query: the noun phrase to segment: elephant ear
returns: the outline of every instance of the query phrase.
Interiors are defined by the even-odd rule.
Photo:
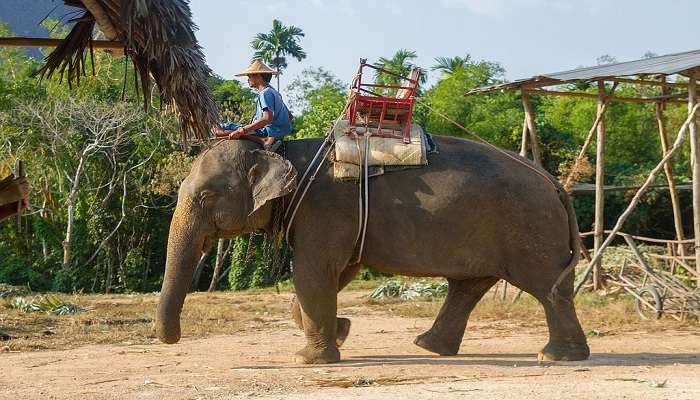
[[[262,150],[252,150],[255,162],[248,172],[248,179],[251,186],[254,204],[253,209],[250,214],[254,213],[268,202],[286,195],[292,192],[296,187],[296,182],[297,172],[290,162],[278,154]]]

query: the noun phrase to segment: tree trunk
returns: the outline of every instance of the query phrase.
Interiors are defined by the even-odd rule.
[[[280,72],[280,68],[278,65],[277,70],[277,74],[276,78],[277,84],[277,90],[279,93],[280,89],[280,76],[281,70]]]
[[[224,245],[227,239],[219,239],[218,241],[214,272],[207,292],[212,292],[215,290],[222,267],[224,260],[225,252]]]
[[[206,259],[207,259],[211,251],[206,251],[202,253],[202,254],[197,264],[193,278],[190,290],[191,292],[197,291],[199,287],[199,283],[202,271],[204,268]]]
[[[63,243],[64,254],[63,257],[63,267],[66,268],[70,261],[72,240],[72,236],[74,221],[75,204],[77,196],[80,178],[83,170],[86,156],[85,150],[81,155],[78,166],[74,175],[74,179],[71,183],[71,189],[67,199],[68,213],[68,218],[65,239]]]

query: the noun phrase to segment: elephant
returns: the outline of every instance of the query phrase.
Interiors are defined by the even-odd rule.
[[[538,355],[539,359],[573,361],[589,358],[589,348],[573,304],[573,274],[561,275],[579,260],[577,219],[567,194],[551,175],[525,158],[475,141],[435,135],[439,153],[428,155],[428,165],[388,173],[369,179],[369,213],[363,252],[357,262],[358,211],[358,182],[335,180],[331,163],[325,161],[300,204],[288,238],[293,250],[293,281],[296,299],[291,307],[295,322],[304,332],[307,344],[294,356],[298,363],[332,363],[340,361],[339,347],[348,336],[350,320],[337,317],[337,293],[352,280],[363,264],[380,272],[417,277],[445,277],[448,283],[447,296],[431,328],[414,340],[415,345],[439,355],[457,355],[470,314],[477,303],[500,278],[534,296],[544,308],[550,339]],[[297,171],[304,171],[321,145],[321,138],[286,141],[286,158],[260,149],[256,144],[242,140],[227,140],[208,149],[195,160],[190,172],[181,185],[169,232],[165,275],[155,317],[156,336],[164,343],[176,343],[181,338],[180,315],[195,266],[204,248],[218,238],[229,238],[260,230],[271,231],[275,213],[286,206],[297,183]],[[558,292],[553,296],[550,289],[558,282]]]

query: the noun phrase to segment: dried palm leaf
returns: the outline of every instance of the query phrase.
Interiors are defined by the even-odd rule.
[[[154,81],[160,92],[161,104],[172,105],[178,115],[183,140],[193,139],[202,140],[208,139],[211,126],[218,122],[219,114],[208,85],[208,80],[212,72],[205,62],[203,53],[193,33],[196,29],[187,0],[63,0],[66,4],[86,9],[86,13],[73,28],[62,44],[47,57],[45,66],[40,71],[43,76],[51,76],[55,71],[66,77],[69,85],[80,80],[80,76],[85,74],[86,49],[90,49],[92,57],[92,30],[96,20],[106,34],[116,36],[109,39],[122,41],[125,45],[125,53],[132,59],[146,107],[150,99],[150,77]]]

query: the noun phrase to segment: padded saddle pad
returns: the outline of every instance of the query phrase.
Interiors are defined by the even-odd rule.
[[[370,176],[382,175],[385,167],[417,167],[427,165],[427,149],[422,128],[418,125],[412,124],[410,133],[411,143],[405,144],[401,138],[387,138],[376,136],[370,137],[369,144],[368,163],[370,167]],[[357,179],[360,174],[360,160],[364,160],[366,137],[359,135],[355,137],[348,135],[358,128],[350,126],[348,120],[341,120],[335,127],[333,133],[336,142],[334,152],[334,178],[339,179]],[[376,133],[376,128],[370,130]]]
[[[410,134],[410,144],[404,144],[402,138],[387,138],[376,136],[370,137],[368,160],[369,166],[416,166],[427,165],[425,137],[422,128],[418,125],[412,123]],[[333,133],[336,141],[335,148],[335,161],[359,165],[361,160],[364,160],[365,144],[365,136],[352,137],[347,134],[352,132],[357,127],[350,127],[348,120],[340,120],[336,126]],[[374,133],[377,129],[371,129]]]

